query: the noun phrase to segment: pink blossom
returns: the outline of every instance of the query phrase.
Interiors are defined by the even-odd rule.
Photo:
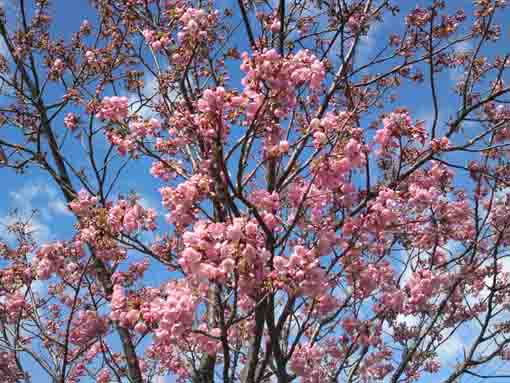
[[[119,122],[125,119],[128,115],[128,110],[129,106],[127,97],[121,97],[114,96],[110,97],[106,97],[102,100],[100,108],[96,115],[101,121],[107,119],[115,122]]]
[[[64,125],[72,131],[73,131],[77,128],[78,122],[79,121],[77,116],[73,113],[69,113],[65,116],[64,121]]]

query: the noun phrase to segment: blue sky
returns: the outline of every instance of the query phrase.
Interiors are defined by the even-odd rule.
[[[72,226],[74,219],[67,209],[63,198],[58,189],[48,181],[48,177],[41,171],[31,168],[23,175],[16,175],[5,169],[0,169],[0,184],[3,188],[0,200],[0,236],[10,240],[6,227],[12,220],[10,213],[15,209],[23,216],[29,215],[33,210],[37,211],[32,220],[34,226],[36,239],[41,242],[70,238],[74,232]],[[113,194],[124,193],[134,190],[141,194],[145,205],[157,208],[163,216],[166,212],[160,207],[158,188],[162,185],[148,173],[149,161],[129,163]],[[83,20],[87,18],[94,24],[94,15],[89,11],[88,0],[56,0],[52,3],[58,11],[53,15],[52,30],[53,36],[69,40],[72,32],[76,31]],[[427,5],[429,1],[401,1],[402,14],[395,17],[390,16],[385,22],[372,25],[368,36],[363,37],[356,61],[360,65],[374,55],[386,42],[389,32],[398,32],[398,26],[407,10],[418,4]],[[413,84],[407,84],[398,89],[399,99],[392,105],[388,105],[384,110],[390,110],[395,107],[404,106],[408,108],[415,119],[424,119],[430,128],[433,115],[433,109],[431,99],[426,87],[422,88],[418,95]],[[440,126],[445,132],[445,123],[455,114],[460,100],[451,91],[460,73],[444,72],[437,75]],[[446,364],[452,367],[468,335],[464,330],[443,348]],[[80,151],[79,140],[69,139],[66,144],[74,164],[78,167],[86,164]],[[490,56],[506,53],[508,49],[508,27],[503,29],[502,41],[489,47],[485,52]],[[155,285],[165,280],[169,275],[168,271],[153,267],[146,278]],[[464,0],[448,1],[448,10],[464,6],[471,9],[472,1]],[[241,51],[247,47],[245,33],[240,31],[234,39],[235,43]],[[239,89],[240,72],[234,72],[229,86]],[[465,155],[452,157],[459,165],[466,165],[471,157]],[[498,21],[505,26],[510,25],[508,10]],[[63,114],[56,122],[58,131],[63,131]],[[456,177],[456,182],[462,186],[466,181],[466,177]],[[461,382],[476,382],[480,380],[473,377],[466,377]],[[49,94],[50,98],[58,99],[61,95],[56,91]],[[13,10],[8,0],[4,0],[5,8]],[[98,151],[104,150],[105,146],[98,141]],[[472,49],[473,45],[463,44],[462,49]],[[376,111],[369,119],[375,118],[380,111]],[[236,4],[230,0],[221,4]],[[500,373],[509,372],[507,367]],[[236,5],[230,7],[237,11]],[[425,73],[425,82],[429,78]],[[11,138],[11,131],[6,133]],[[495,378],[492,382],[499,383]]]

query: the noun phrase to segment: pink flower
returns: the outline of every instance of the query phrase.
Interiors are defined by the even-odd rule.
[[[78,124],[78,117],[73,113],[69,113],[65,116],[64,121],[64,125],[72,131],[74,131],[76,128]]]
[[[63,72],[65,68],[65,66],[64,62],[60,59],[56,59],[53,63],[51,69],[51,71],[58,75],[61,75]]]
[[[102,100],[100,108],[95,116],[101,120],[105,120],[107,119],[115,122],[119,122],[125,119],[128,115],[128,110],[129,106],[127,97],[121,97],[114,96],[110,97],[106,97]]]
[[[280,21],[274,21],[270,26],[270,30],[274,33],[275,33],[279,32],[281,28],[281,25]]]

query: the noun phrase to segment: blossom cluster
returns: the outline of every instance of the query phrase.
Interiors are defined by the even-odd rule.
[[[41,246],[37,252],[34,263],[37,278],[43,280],[50,278],[54,274],[58,274],[62,276],[66,274],[69,275],[76,271],[77,267],[76,263],[83,255],[82,244],[78,241],[64,242],[59,241]]]
[[[151,48],[155,51],[157,51],[165,47],[169,44],[170,40],[169,36],[166,34],[159,34],[154,31],[149,29],[145,29],[143,32],[143,35],[146,41],[150,44]]]
[[[123,96],[112,96],[110,97],[106,97],[102,100],[100,105],[99,110],[96,114],[96,117],[101,120],[109,120],[113,122],[120,122],[124,120],[128,115],[129,111],[129,102],[127,97]]]
[[[379,154],[389,154],[394,148],[398,148],[398,138],[409,137],[415,141],[423,145],[428,135],[423,121],[420,121],[413,123],[411,116],[406,110],[399,110],[391,113],[382,119],[382,128],[377,130],[374,139],[375,143],[380,144]]]
[[[292,254],[289,257],[277,256],[273,260],[275,269],[273,278],[275,279],[278,286],[284,289],[288,289],[292,293],[304,294],[308,296],[317,297],[321,295],[327,294],[328,287],[330,287],[326,276],[324,270],[320,267],[318,258],[314,251],[308,250],[302,246],[296,246]]]
[[[108,260],[120,259],[124,257],[126,251],[117,245],[115,238],[122,234],[128,235],[135,232],[148,231],[152,231],[156,229],[156,214],[153,208],[143,208],[136,198],[125,199],[121,198],[114,203],[108,202],[103,206],[99,204],[99,199],[91,195],[85,191],[81,191],[78,195],[76,199],[69,204],[70,209],[79,217],[78,232],[76,238],[79,243],[88,243],[94,247],[99,257]]]
[[[109,128],[106,132],[106,137],[111,144],[115,145],[119,153],[124,156],[128,153],[135,155],[140,147],[140,143],[147,137],[156,136],[160,133],[162,127],[160,122],[157,118],[152,118],[145,120],[139,118],[135,118],[127,125],[123,125],[116,127],[114,126]]]
[[[210,30],[213,30],[219,15],[219,11],[216,10],[208,14],[204,9],[187,8],[180,18],[179,21],[182,27],[182,28],[178,34],[178,39],[184,42],[190,42],[196,40],[205,40],[209,37]]]
[[[259,53],[254,53],[252,57],[243,52],[241,70],[246,73],[242,81],[244,88],[243,94],[231,100],[234,105],[243,105],[246,109],[246,117],[248,121],[253,119],[261,107],[266,97],[262,91],[264,87],[268,87],[272,113],[279,118],[284,118],[296,104],[296,88],[308,84],[311,90],[319,90],[325,75],[325,69],[321,61],[308,51],[304,50],[283,59],[276,50],[272,49]]]
[[[127,233],[143,230],[147,230],[152,231],[156,229],[155,218],[156,220],[156,214],[155,210],[151,208],[145,209],[138,203],[122,199],[119,200],[110,208],[108,216],[108,223],[113,233],[124,231]]]
[[[211,182],[208,176],[197,174],[192,177],[188,180],[180,184],[176,187],[166,186],[159,189],[162,197],[162,205],[170,211],[166,218],[169,222],[174,224],[179,227],[184,227],[190,224],[193,220],[195,216],[197,205],[201,199],[205,197],[211,188],[210,183]]]
[[[100,316],[96,311],[90,310],[85,310],[83,311],[79,311],[74,318],[71,326],[72,330],[70,333],[70,342],[79,345],[84,345],[100,336],[100,335],[105,334],[108,329],[109,325],[107,318]]]

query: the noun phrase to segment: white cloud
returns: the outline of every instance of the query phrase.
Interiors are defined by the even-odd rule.
[[[382,38],[381,35],[383,31],[383,27],[382,23],[373,22],[375,23],[371,23],[370,28],[366,36],[361,36],[358,45],[359,43],[356,56],[361,60],[357,63],[357,66],[363,65],[367,63],[372,58],[376,55],[380,49],[378,46],[378,42],[380,42]]]
[[[37,208],[45,216],[49,218],[58,215],[72,215],[66,204],[59,196],[59,194],[55,189],[43,184],[24,185],[21,189],[9,193],[10,196],[15,206],[18,207],[28,209]],[[37,207],[39,201],[42,205]]]
[[[14,14],[15,12],[13,5],[11,2],[6,3],[4,0],[0,0],[0,8],[4,9],[3,10],[3,13],[7,15]],[[0,54],[3,55],[8,60],[10,56],[7,46],[4,41],[0,36]]]
[[[463,340],[457,332],[451,336],[443,343],[438,347],[437,352],[440,360],[445,363],[449,364],[453,362],[457,359],[461,359],[463,355],[463,350],[465,346]]]
[[[150,99],[149,105],[151,105],[158,101],[160,95],[156,95],[159,91],[158,79],[154,76],[145,74],[144,79],[144,87],[142,91],[142,94],[144,98]],[[130,112],[132,113],[136,112],[144,118],[146,119],[154,117],[155,113],[153,109],[149,106],[142,105],[138,96],[138,95],[133,93],[129,98]]]
[[[21,221],[30,223],[30,231],[35,241],[39,243],[46,242],[51,239],[51,234],[50,225],[58,216],[71,215],[71,214],[63,200],[59,197],[59,193],[54,189],[44,184],[27,184],[15,191],[11,191],[8,195],[7,208],[10,210],[1,212],[0,221],[0,237],[9,242],[16,241],[16,236],[12,229],[15,224]]]
[[[15,224],[19,223],[20,220],[25,221],[29,218],[28,212],[27,214],[15,215],[7,215],[0,218],[0,239],[13,243],[16,239],[15,233],[13,229]],[[46,242],[49,238],[50,231],[49,227],[38,218],[36,214],[30,218],[30,232],[34,240],[38,242]]]
[[[404,323],[409,327],[411,327],[418,326],[420,322],[420,319],[418,315],[410,315],[398,314],[396,320],[399,323]]]
[[[8,50],[6,45],[3,39],[0,38],[0,54],[4,56],[4,58],[8,59]]]
[[[463,66],[459,66],[455,68],[448,71],[449,76],[451,81],[455,83],[456,83],[464,79],[465,75],[465,71]],[[454,48],[455,53],[459,54],[460,53],[468,53],[473,50],[472,42],[468,41],[464,41],[455,45]]]
[[[142,207],[146,209],[147,209],[151,208],[156,210],[158,207],[158,203],[156,202],[150,197],[146,195],[140,194],[140,197],[139,202]]]
[[[60,200],[54,200],[48,202],[48,207],[50,211],[55,213],[56,214],[67,215],[72,216],[72,214],[67,205],[64,201]]]

